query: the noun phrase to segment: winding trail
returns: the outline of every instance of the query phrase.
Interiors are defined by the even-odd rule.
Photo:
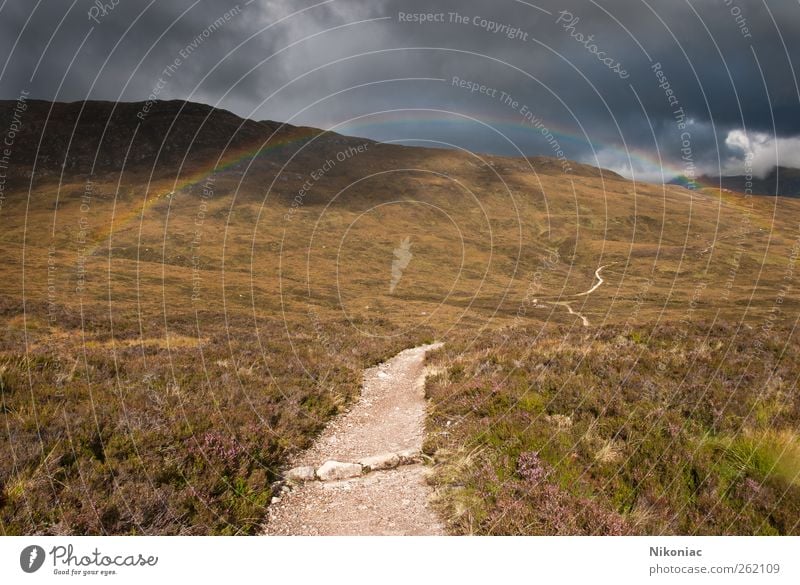
[[[426,469],[419,461],[410,464],[336,481],[305,481],[286,492],[270,507],[264,533],[271,535],[444,535],[444,528],[428,502],[433,491],[426,482]],[[297,456],[289,467],[313,466],[317,468],[326,461],[354,462],[385,453],[419,453],[423,443],[426,405],[424,394],[425,367],[424,360],[426,352],[442,345],[438,343],[405,350],[388,361],[366,371],[360,399],[350,411],[334,419],[326,428],[311,448]]]
[[[608,264],[600,267],[595,271],[595,277],[597,281],[590,289],[584,292],[576,294],[572,296],[578,297],[583,296],[587,296],[591,294],[601,286],[604,282],[604,280],[600,274],[602,270],[613,264]]]
[[[552,302],[553,305],[563,306],[567,309],[569,314],[579,317],[582,321],[584,327],[590,327],[590,322],[587,317],[580,313],[574,310],[571,305],[569,301],[558,301],[556,302]]]
[[[579,297],[588,296],[595,292],[605,281],[601,275],[602,270],[617,263],[612,261],[612,263],[601,266],[596,269],[595,274],[596,281],[591,288],[583,292],[570,295],[572,297]],[[571,305],[572,301],[547,301],[545,300],[540,303],[561,306],[566,308],[570,314],[580,318],[584,327],[590,327],[590,322],[587,317],[573,309]],[[540,304],[538,298],[535,303]]]

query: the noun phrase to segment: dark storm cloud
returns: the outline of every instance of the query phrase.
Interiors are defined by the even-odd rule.
[[[799,164],[797,144],[800,133],[800,100],[794,68],[800,61],[800,5],[795,1],[715,0],[499,1],[469,0],[288,1],[119,1],[106,3],[8,0],[0,13],[0,55],[8,58],[0,83],[2,97],[13,99],[23,89],[40,98],[65,100],[92,99],[144,100],[157,90],[159,98],[187,98],[225,107],[246,116],[329,127],[386,140],[435,140],[481,151],[554,155],[559,148],[568,156],[657,179],[659,154],[669,176],[679,172],[744,172],[747,152],[756,171],[765,172],[775,161],[776,148],[783,164]],[[487,86],[483,92],[452,84],[454,78]],[[427,23],[400,13],[433,15]]]

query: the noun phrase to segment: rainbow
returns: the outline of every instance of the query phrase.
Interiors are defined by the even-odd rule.
[[[360,117],[354,121],[346,122],[331,130],[350,136],[370,136],[382,138],[400,135],[403,128],[411,122],[420,122],[431,128],[438,125],[452,129],[453,125],[459,125],[467,128],[479,125],[494,129],[501,137],[506,136],[509,141],[523,133],[539,133],[543,130],[525,122],[519,113],[488,116],[482,114],[473,117],[457,113],[447,115],[440,110],[415,110],[381,112]],[[662,177],[665,181],[684,176],[685,170],[682,166],[674,165],[659,159],[658,155],[648,150],[633,148],[625,148],[613,143],[591,141],[584,135],[558,125],[543,123],[544,131],[550,131],[565,152],[570,146],[585,148],[587,144],[591,145],[594,155],[591,159],[585,158],[577,162],[610,169],[636,181],[636,176]],[[612,154],[615,160],[629,160],[630,164],[624,168],[614,167],[603,163],[604,154]],[[553,155],[545,150],[542,155]],[[519,152],[511,156],[521,156]],[[687,179],[687,185],[692,183]]]
[[[320,130],[304,127],[286,126],[282,136],[274,135],[265,143],[261,143],[256,146],[246,145],[229,150],[220,158],[182,178],[179,172],[171,187],[157,189],[154,195],[149,188],[141,205],[129,211],[114,216],[107,229],[96,238],[93,246],[85,255],[92,255],[118,231],[126,225],[138,219],[142,221],[145,213],[164,197],[178,191],[207,183],[212,176],[237,166],[244,162],[263,156],[288,145],[304,142],[319,134]],[[329,131],[353,137],[373,136],[380,140],[389,136],[396,137],[410,122],[422,122],[428,127],[462,125],[466,128],[479,124],[494,130],[502,137],[518,136],[520,132],[531,133],[540,133],[542,129],[524,122],[519,114],[476,118],[456,113],[448,115],[440,110],[415,109],[383,112],[365,115],[333,126]],[[651,152],[640,149],[626,149],[615,144],[591,142],[584,136],[555,125],[543,125],[545,131],[551,133],[565,152],[570,146],[581,147],[590,144],[594,153],[593,160],[585,159],[577,162],[606,168],[610,165],[603,165],[604,152],[613,155],[616,160],[630,160],[630,166],[610,169],[636,181],[636,175],[658,176],[692,190],[707,188],[719,189],[719,185],[686,177],[683,168],[664,162]],[[413,137],[398,142],[413,142]]]
[[[584,135],[580,135],[557,125],[549,125],[547,129],[558,140],[562,147],[572,145],[584,147],[587,143],[591,145],[594,155],[593,160],[584,159],[577,162],[612,170],[637,182],[636,173],[657,179],[640,181],[657,183],[666,182],[695,191],[710,190],[718,199],[748,212],[749,204],[743,197],[726,196],[719,183],[700,177],[691,178],[686,176],[684,167],[660,160],[658,154],[640,149],[626,149],[615,144],[591,142]],[[503,116],[473,117],[457,113],[449,114],[440,110],[426,110],[420,109],[384,112],[368,115],[335,127],[335,131],[347,135],[396,136],[401,135],[400,130],[411,121],[423,122],[429,126],[437,124],[462,124],[466,127],[485,126],[509,137],[522,132],[540,132],[539,128],[524,122],[519,114]],[[611,165],[603,164],[603,153],[611,153],[616,160],[630,160],[629,168],[615,168]],[[770,228],[769,224],[751,219],[761,227]]]
[[[317,129],[296,127],[289,127],[288,135],[279,137],[274,133],[267,142],[261,142],[256,146],[244,145],[226,150],[224,155],[183,177],[178,173],[171,187],[165,188],[148,189],[141,205],[123,213],[113,215],[107,229],[94,238],[92,246],[85,251],[84,256],[92,256],[107,243],[109,243],[114,233],[136,220],[143,221],[144,214],[163,198],[176,192],[208,183],[212,176],[235,167],[242,163],[268,154],[282,147],[307,141],[321,132]]]

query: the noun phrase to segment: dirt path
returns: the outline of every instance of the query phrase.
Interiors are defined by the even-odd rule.
[[[421,463],[414,463],[338,481],[307,481],[299,484],[271,506],[265,529],[267,535],[434,535],[445,533],[428,502],[432,491],[425,481],[426,469]],[[311,448],[290,462],[289,467],[313,466],[317,468],[327,461],[352,462],[387,453],[417,454],[423,445],[425,412],[424,384],[425,372],[423,364],[425,353],[441,345],[435,344],[405,350],[390,360],[366,371],[360,399],[349,412],[333,420]]]
[[[588,318],[581,313],[574,310],[571,305],[573,301],[554,301],[540,300],[536,299],[535,301],[537,305],[547,304],[565,307],[569,314],[576,316],[580,318],[584,327],[589,327],[590,325]],[[568,295],[574,298],[588,296],[593,293],[605,282],[601,275],[602,270],[616,263],[616,262],[610,264],[604,265],[596,269],[595,274],[596,281],[591,288],[584,292]]]
[[[595,272],[595,277],[597,281],[591,288],[584,292],[576,294],[572,296],[578,297],[583,296],[587,296],[591,294],[601,286],[604,282],[604,280],[600,274],[602,270],[613,264],[608,264],[598,268]]]
[[[571,301],[559,301],[557,302],[551,302],[551,304],[565,307],[570,315],[574,315],[581,319],[582,323],[584,327],[590,327],[590,322],[587,317],[580,313],[574,310],[571,305]]]

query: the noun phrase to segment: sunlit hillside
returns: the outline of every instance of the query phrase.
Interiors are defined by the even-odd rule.
[[[435,339],[446,343],[433,359],[441,374],[428,381],[433,405],[428,452],[437,463],[441,503],[454,532],[748,532],[797,533],[797,520],[768,518],[776,508],[799,506],[796,373],[796,269],[800,200],[631,182],[610,172],[575,164],[570,175],[549,158],[518,159],[391,145],[270,122],[253,122],[197,104],[160,101],[139,125],[142,104],[31,102],[26,134],[19,137],[0,215],[2,245],[0,383],[5,425],[0,466],[0,531],[7,533],[247,533],[255,530],[272,498],[271,486],[288,454],[306,446],[330,416],[345,409],[358,390],[362,369],[404,348]],[[584,510],[563,527],[527,508],[513,523],[495,517],[516,491],[529,489],[557,508]],[[765,499],[740,523],[734,513],[745,496]],[[676,424],[679,449],[647,438],[652,429],[668,434]],[[550,468],[558,493],[525,482]],[[674,496],[667,478],[677,469],[692,479]],[[635,475],[649,465],[661,471],[656,482]]]

